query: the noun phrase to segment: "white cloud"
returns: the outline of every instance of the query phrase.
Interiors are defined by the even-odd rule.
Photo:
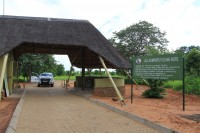
[[[69,57],[66,55],[54,55],[54,57],[58,64],[63,64],[65,68],[65,70],[70,70],[71,64],[69,60]],[[80,69],[73,66],[74,67],[76,71],[80,71]]]
[[[199,37],[200,33],[200,0],[135,0],[102,0],[100,1],[94,0],[36,0],[5,0],[5,14],[8,15],[29,16],[46,17],[50,17],[72,19],[84,19],[88,20],[103,33],[106,38],[111,38],[113,31],[118,31],[132,24],[139,22],[139,20],[145,20],[153,24],[158,27],[163,31],[167,31],[167,39],[170,41],[169,46],[170,49],[175,49],[178,47],[188,45],[200,45]],[[3,0],[0,3],[0,7],[2,7]],[[0,13],[1,14],[3,13],[3,9],[1,8]]]

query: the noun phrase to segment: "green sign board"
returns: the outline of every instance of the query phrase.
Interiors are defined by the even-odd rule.
[[[171,55],[164,55],[148,56],[144,56],[136,57],[133,59],[132,66],[132,74],[133,78],[138,79],[151,79],[170,80],[182,80],[183,78],[183,61],[182,56],[173,54],[169,54]]]

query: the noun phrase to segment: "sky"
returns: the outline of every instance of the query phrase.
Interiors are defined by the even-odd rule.
[[[1,0],[0,5],[0,15],[3,15],[3,10],[5,15],[27,16],[40,17],[62,18],[67,19],[80,19],[89,20],[107,39],[112,38],[113,32],[117,32],[131,25],[143,20],[147,21],[155,26],[159,27],[161,31],[165,31],[167,33],[166,38],[169,40],[168,47],[169,50],[175,50],[179,47],[184,46],[189,46],[191,45],[200,46],[200,0]],[[64,65],[68,71],[70,67],[70,63],[67,56],[55,55],[55,59],[60,63]]]

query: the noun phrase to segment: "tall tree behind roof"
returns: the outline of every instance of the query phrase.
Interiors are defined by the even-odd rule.
[[[148,52],[148,48],[152,48],[153,47],[157,49],[161,52],[166,51],[168,40],[165,38],[166,32],[162,32],[159,28],[150,23],[146,21],[139,21],[141,22],[132,25],[126,28],[121,30],[118,32],[114,32],[114,35],[110,40],[118,50],[121,53],[128,59],[134,55],[134,56],[138,56],[147,54]]]

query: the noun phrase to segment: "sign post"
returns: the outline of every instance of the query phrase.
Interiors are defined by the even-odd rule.
[[[182,84],[183,88],[182,87],[183,100],[183,111],[185,111],[185,71],[184,62],[184,58],[182,58],[183,62],[183,79],[181,80],[183,80]]]
[[[174,54],[170,54],[166,55],[162,55],[146,56],[142,56],[133,58],[132,67],[132,77],[134,77],[136,79],[147,79],[166,80],[183,80],[183,112],[185,109],[185,90],[184,85],[185,87],[184,74],[184,58],[182,58],[182,56]]]

